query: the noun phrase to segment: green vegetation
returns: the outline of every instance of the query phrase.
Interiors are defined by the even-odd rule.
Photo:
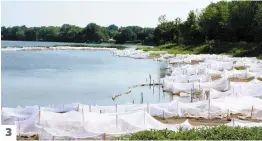
[[[212,127],[206,128],[204,127],[199,129],[195,129],[187,130],[180,128],[178,132],[171,131],[166,129],[162,130],[151,130],[143,131],[135,133],[130,136],[122,136],[115,139],[122,140],[261,140],[262,138],[262,127],[232,127],[221,125],[219,126]]]
[[[260,55],[256,58],[262,60],[262,55]]]
[[[257,43],[237,42],[233,43],[225,42],[220,42],[218,45],[217,41],[212,40],[207,42],[200,45],[186,45],[174,43],[170,43],[162,45],[160,45],[156,47],[144,47],[138,48],[139,50],[148,51],[166,51],[170,54],[228,54],[237,57],[244,56],[248,57],[253,56],[258,56],[257,59],[262,59],[261,52],[262,45],[261,43]]]
[[[105,42],[114,43],[124,44],[122,43],[141,44],[154,45],[153,38],[154,38],[153,34],[154,28],[144,28],[137,26],[133,26],[121,27],[119,28],[115,25],[111,25],[107,27],[103,27],[98,25],[94,23],[90,23],[84,28],[73,25],[65,24],[60,27],[56,26],[52,26],[32,27],[20,26],[8,27],[4,27],[6,26],[1,27],[1,40],[10,40],[33,41],[41,41],[64,42],[77,42],[98,43]],[[115,39],[116,41],[110,39]]]
[[[180,96],[181,91],[179,91],[175,93],[172,93],[172,95]]]
[[[149,58],[153,58],[160,57],[160,53],[150,53],[149,56]]]
[[[233,68],[237,69],[235,70],[245,70],[247,68],[244,66],[238,66]]]
[[[201,96],[202,91],[198,90],[199,91],[193,92],[193,95],[198,96],[198,97]]]
[[[17,136],[17,140],[39,140],[39,136],[37,135],[34,135],[30,136]]]
[[[262,81],[262,77],[258,77],[257,79],[261,81]]]
[[[235,82],[248,82],[254,79],[254,77],[250,77],[245,79],[235,78],[231,77],[227,79],[230,81]]]
[[[228,54],[241,57],[242,56],[255,56],[259,59],[262,59],[262,41],[262,2],[258,1],[220,1],[215,3],[211,3],[205,8],[200,11],[190,11],[186,20],[182,21],[179,17],[171,21],[166,20],[166,15],[161,15],[158,19],[159,23],[156,28],[144,28],[137,26],[118,27],[115,25],[111,25],[107,27],[100,26],[94,23],[90,23],[84,28],[73,25],[65,24],[60,27],[51,26],[33,27],[20,26],[8,27],[1,27],[1,40],[15,40],[38,41],[49,41],[72,42],[82,42],[95,43],[108,42],[120,44],[128,43],[150,45],[155,45],[158,47],[150,48],[152,47],[138,48],[147,51],[157,51],[164,50],[171,54],[206,54]]]
[[[159,50],[165,50],[172,54],[185,54],[189,53],[194,54],[206,53],[211,54],[229,54],[235,56],[257,56],[258,58],[262,58],[261,56],[262,50],[261,51],[262,46],[261,42],[262,34],[260,34],[262,30],[262,3],[253,1],[220,1],[216,3],[212,3],[205,8],[201,12],[193,11],[189,12],[187,20],[182,22],[181,18],[177,18],[173,21],[167,21],[165,15],[160,16],[159,19],[160,24],[155,28],[154,34],[154,38],[156,43]]]
[[[221,78],[221,75],[215,75],[211,76],[212,81],[216,80]]]
[[[161,51],[161,49],[154,47],[139,47],[135,49],[137,50],[150,51]]]
[[[155,32],[155,39],[158,44],[175,43],[191,45],[196,45],[201,44],[208,40],[208,41],[213,40],[221,42],[238,42],[242,41],[249,42],[261,42],[262,35],[258,33],[260,33],[262,29],[262,3],[253,1],[232,1],[228,2],[224,1],[218,1],[220,2],[210,4],[200,12],[194,11],[189,12],[187,20],[183,22],[180,18],[177,18],[173,21],[167,21],[165,15],[160,16],[159,20],[160,24],[156,27]]]

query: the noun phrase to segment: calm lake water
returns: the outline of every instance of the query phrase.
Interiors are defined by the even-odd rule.
[[[31,41],[11,41],[3,40],[5,41],[1,41],[1,46],[4,47],[34,47],[49,46],[60,45],[64,45],[81,44],[88,45],[92,46],[93,45],[97,45],[95,44],[78,43],[74,43],[70,42],[72,43],[60,42],[47,42]],[[137,47],[134,45],[124,44],[124,46],[129,47]],[[107,43],[106,43],[102,43],[98,45],[103,46],[111,45]]]
[[[118,97],[113,102],[112,97],[113,95],[127,92],[129,87],[134,85],[146,83],[146,79],[148,80],[149,74],[151,74],[153,79],[158,81],[161,73],[159,68],[164,67],[164,63],[155,62],[151,60],[139,60],[130,58],[114,56],[108,52],[104,51],[62,50],[52,50],[48,51],[2,51],[2,64],[1,68],[2,72],[2,106],[15,107],[19,105],[23,106],[28,105],[37,105],[44,106],[52,104],[68,104],[78,102],[84,104],[91,104],[106,105],[132,103],[133,99],[136,103],[140,103],[141,97],[141,92],[143,92],[144,98],[144,102],[156,103],[169,101],[170,97],[166,94],[163,94],[162,89],[160,95],[158,86],[154,88],[154,94],[152,88],[147,87],[132,89],[131,94]]]
[[[23,46],[27,47],[38,46],[48,46],[61,45],[76,44],[84,44],[82,43],[73,43],[57,42],[46,42],[30,41],[1,41],[1,46],[14,47],[18,47]]]

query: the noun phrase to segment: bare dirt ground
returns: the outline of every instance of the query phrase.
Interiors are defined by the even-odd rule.
[[[167,118],[163,119],[162,117],[154,117],[154,118],[163,123],[168,124],[180,124],[184,122],[188,119],[189,123],[194,126],[198,126],[202,125],[207,126],[212,126],[225,124],[230,122],[233,118],[237,119],[241,119],[239,117],[240,115],[238,114],[234,114],[236,115],[231,115],[228,119],[226,118],[217,118],[211,119],[197,118],[193,118],[179,117],[175,117]],[[262,122],[262,120],[259,120],[246,118],[245,120],[247,121],[258,122]]]

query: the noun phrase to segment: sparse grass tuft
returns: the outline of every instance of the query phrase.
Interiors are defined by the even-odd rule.
[[[160,53],[150,53],[149,56],[149,58],[155,58],[160,57]]]
[[[39,140],[39,136],[38,135],[26,136],[21,135],[19,136],[18,134],[17,139],[18,140]]]
[[[227,79],[232,82],[248,82],[254,79],[254,77],[252,77],[244,79],[236,78],[231,77]]]
[[[233,68],[237,69],[235,70],[245,70],[247,68],[244,66],[238,66]]]
[[[221,78],[221,75],[215,75],[211,76],[212,81],[216,80]]]

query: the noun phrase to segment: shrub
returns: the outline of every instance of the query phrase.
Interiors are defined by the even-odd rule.
[[[199,129],[195,129],[187,130],[181,128],[176,132],[165,129],[163,130],[151,130],[143,131],[135,133],[130,136],[122,136],[117,138],[117,139],[134,140],[261,140],[262,138],[262,127],[235,127],[231,127],[224,125],[219,125],[221,126],[217,126],[206,128],[208,127],[203,127]]]

